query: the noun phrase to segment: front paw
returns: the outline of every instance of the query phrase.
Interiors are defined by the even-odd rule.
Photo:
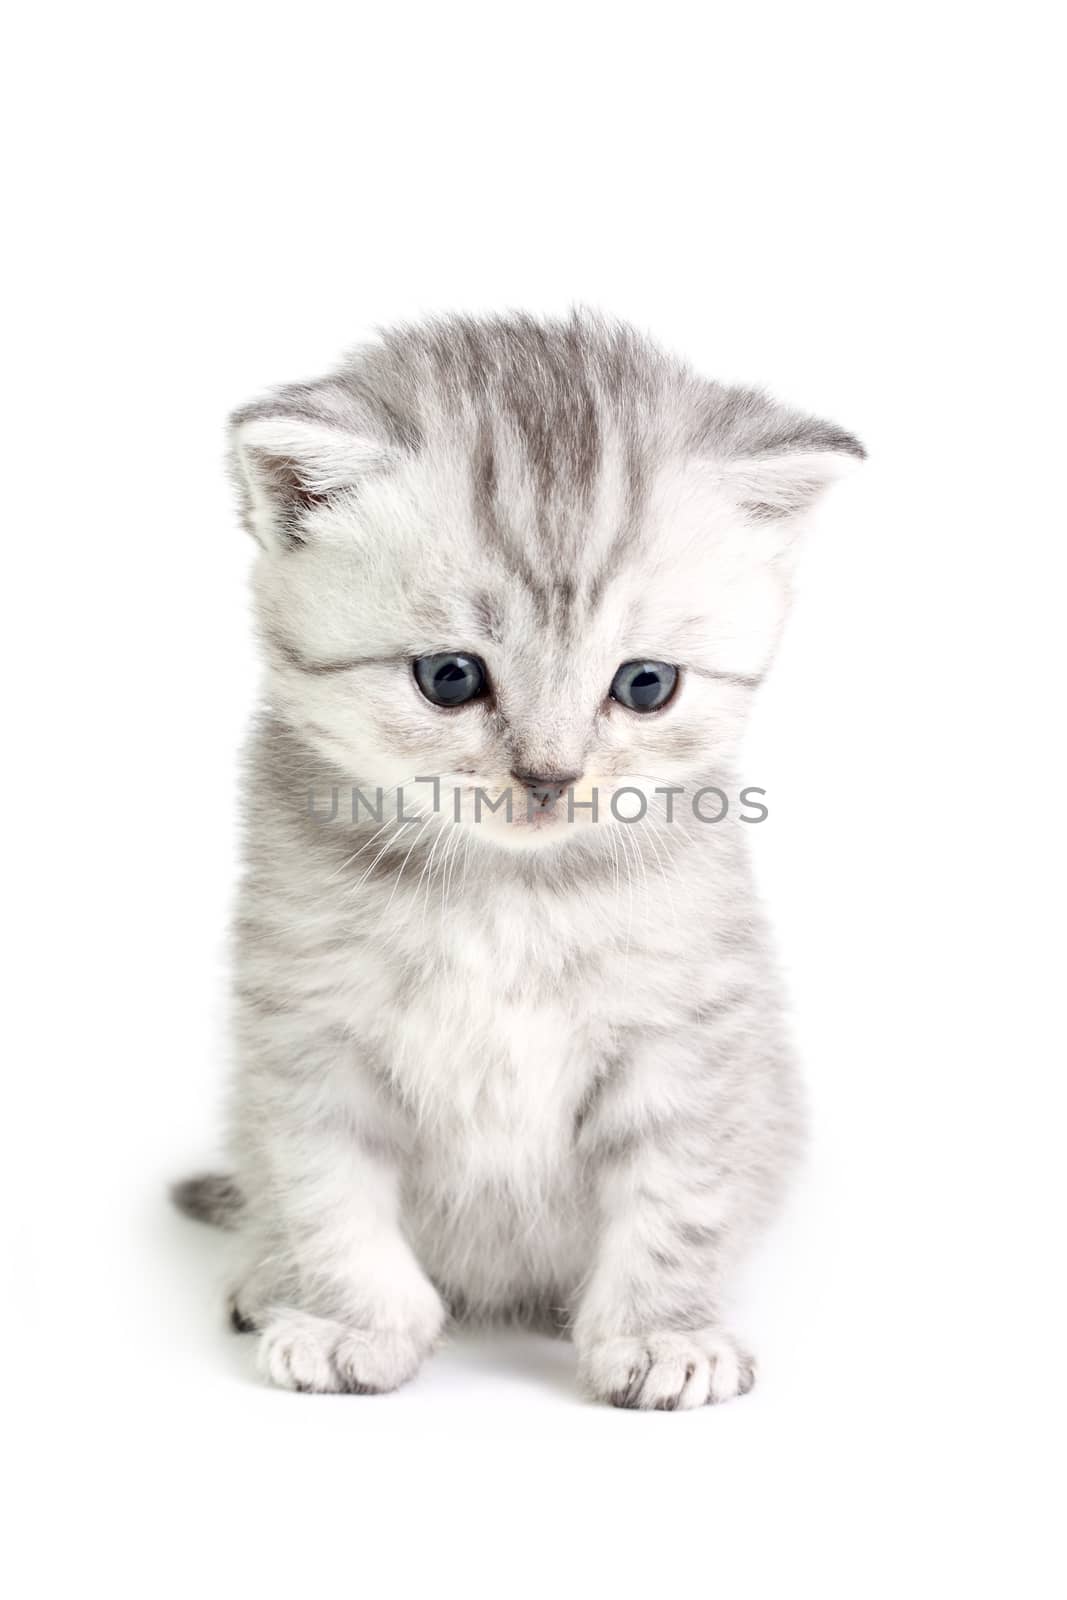
[[[618,1407],[633,1409],[693,1409],[748,1393],[756,1379],[753,1359],[727,1334],[713,1327],[689,1332],[665,1332],[608,1339],[590,1343],[579,1353],[579,1377],[590,1396]]]
[[[393,1390],[414,1376],[430,1347],[426,1341],[404,1331],[362,1329],[300,1311],[275,1309],[260,1336],[258,1354],[259,1370],[276,1386],[301,1392],[320,1393],[375,1394]]]

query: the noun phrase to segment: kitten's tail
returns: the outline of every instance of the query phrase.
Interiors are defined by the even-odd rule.
[[[202,1174],[177,1182],[171,1187],[170,1196],[177,1209],[190,1218],[224,1228],[234,1228],[245,1202],[234,1178],[225,1174]]]

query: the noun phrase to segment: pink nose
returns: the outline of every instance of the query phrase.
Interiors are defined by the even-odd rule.
[[[581,773],[549,774],[534,774],[513,770],[511,774],[530,794],[543,809],[558,801],[565,791],[580,779]]]

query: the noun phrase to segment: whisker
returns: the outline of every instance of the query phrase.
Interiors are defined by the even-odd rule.
[[[636,859],[641,873],[646,916],[648,915],[650,904],[650,893],[647,866],[636,832],[631,837]],[[641,823],[623,825],[627,827],[640,827]]]
[[[617,835],[618,841],[623,848],[622,853],[626,867],[628,900],[627,937],[625,955],[625,968],[628,976],[632,938],[634,897],[633,892],[633,875],[630,844],[624,831]]]
[[[421,827],[410,845],[398,869],[390,895],[383,910],[388,911],[396,894],[405,869],[412,854],[426,830],[434,819],[432,813],[424,819]]]
[[[348,868],[390,825],[394,821],[398,821],[398,816],[386,819],[369,839],[340,865],[327,881],[332,881]],[[414,781],[417,775],[413,774],[391,788],[382,790],[383,800],[386,793],[390,793],[395,797],[406,784]]]
[[[443,856],[440,876],[441,898],[440,915],[443,923],[452,879],[454,861],[462,836],[460,828],[456,827],[447,849]]]
[[[443,842],[449,837],[447,828],[443,827],[433,842],[415,890],[415,903],[417,908],[419,892],[426,879],[426,888],[422,911],[423,921],[428,913],[431,887],[433,879],[433,866],[437,852]]]
[[[354,895],[374,870],[378,863],[395,843],[419,820],[421,813],[406,823],[402,824],[393,837],[388,839],[368,867],[355,884],[348,891],[349,896]]]
[[[614,891],[617,896],[621,891],[621,872],[618,847],[614,827],[609,827],[606,836],[611,849],[614,885]]]
[[[680,932],[675,899],[673,893],[672,881],[674,876],[670,863],[666,861],[661,853],[657,839],[657,824],[647,819],[642,825],[646,828],[646,837],[655,855],[669,903],[674,927],[676,933]]]
[[[350,856],[332,873],[327,881],[332,881],[342,874],[391,824],[391,819],[387,819],[365,843]]]

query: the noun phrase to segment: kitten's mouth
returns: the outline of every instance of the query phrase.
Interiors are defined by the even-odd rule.
[[[565,804],[555,801],[528,812],[524,811],[515,817],[512,826],[532,829],[533,831],[544,830],[568,821]]]
[[[513,848],[531,848],[561,844],[570,837],[583,833],[592,819],[583,803],[585,785],[551,797],[539,797],[518,786],[483,786],[470,783],[457,792],[462,798],[453,819],[495,844]]]

